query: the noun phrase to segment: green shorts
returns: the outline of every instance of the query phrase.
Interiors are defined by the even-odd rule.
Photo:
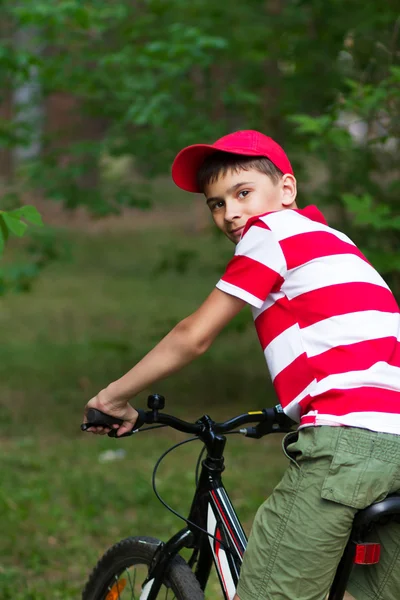
[[[364,429],[322,426],[306,428],[286,436],[283,444],[285,452],[291,462],[280,483],[256,514],[244,559],[237,591],[240,600],[324,600],[332,583],[335,572],[348,539],[354,517],[357,511],[385,498],[389,493],[400,492],[400,436],[372,432]],[[375,566],[354,566],[348,590],[358,600],[400,600],[400,525],[393,522],[371,532],[370,541],[379,541],[382,546],[380,562]]]

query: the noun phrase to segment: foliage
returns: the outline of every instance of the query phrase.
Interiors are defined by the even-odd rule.
[[[300,177],[311,154],[318,155],[319,170],[327,170],[327,181],[317,195],[303,187],[301,198],[306,204],[316,197],[337,207],[338,226],[345,226],[362,243],[374,262],[393,282],[398,265],[393,256],[393,242],[398,232],[391,216],[398,213],[398,177],[393,140],[397,138],[399,118],[398,45],[399,31],[398,2],[390,0],[381,5],[344,0],[326,3],[319,0],[250,0],[245,3],[216,3],[209,0],[138,0],[95,0],[23,1],[2,0],[4,23],[0,47],[0,65],[5,89],[19,90],[22,85],[36,80],[38,95],[30,101],[44,104],[62,93],[71,100],[72,111],[59,131],[42,130],[40,156],[24,164],[23,174],[27,183],[71,208],[83,204],[98,216],[119,211],[122,206],[143,206],[149,203],[148,191],[132,186],[129,179],[110,177],[103,163],[128,156],[142,175],[151,176],[167,171],[176,152],[184,145],[201,140],[212,140],[232,129],[257,128],[274,136],[287,148]],[[0,122],[0,142],[7,147],[29,146],[38,134],[38,124],[22,104],[13,123]],[[369,134],[366,143],[358,144],[339,120],[344,116],[366,123]],[[385,228],[375,220],[376,207],[387,206]],[[373,124],[381,122],[382,128],[371,135]]]
[[[3,8],[13,26],[9,32],[27,31],[30,38],[28,47],[15,46],[12,36],[3,38],[1,61],[5,78],[14,87],[28,81],[35,68],[44,98],[60,92],[71,93],[77,100],[77,111],[88,120],[96,120],[101,130],[99,138],[95,140],[85,137],[70,140],[68,152],[74,159],[60,167],[60,159],[65,149],[54,139],[43,139],[46,149],[34,178],[46,189],[54,195],[55,182],[59,177],[58,196],[73,204],[86,203],[95,206],[100,200],[87,197],[98,190],[82,188],[83,175],[105,155],[133,155],[143,171],[153,174],[165,171],[176,151],[185,144],[200,139],[212,139],[232,128],[255,127],[287,137],[289,145],[295,146],[290,127],[285,123],[286,116],[303,109],[310,113],[322,112],[343,88],[343,64],[337,59],[352,28],[377,41],[396,12],[389,2],[385,11],[351,5],[343,0],[322,6],[320,0],[265,3],[253,0],[245,4],[223,5],[198,0],[188,3],[183,0],[153,0],[135,3],[124,0],[100,0],[82,3],[77,0],[62,0],[56,3],[29,0],[19,3],[3,0]],[[14,140],[24,138],[32,125],[21,114],[14,127]],[[318,87],[314,82],[318,73]]]
[[[181,20],[178,16],[184,5],[180,0],[169,3],[153,1],[138,6],[126,1],[111,3],[107,0],[85,3],[63,0],[57,3],[27,1],[21,4],[5,3],[15,29],[28,28],[32,50],[29,58],[9,40],[3,44],[4,63],[13,85],[20,85],[22,76],[27,81],[32,74],[31,66],[35,66],[43,96],[49,97],[56,92],[73,94],[77,102],[77,111],[82,113],[82,119],[68,124],[76,130],[87,120],[95,123],[102,133],[98,139],[82,138],[74,131],[67,149],[57,142],[57,136],[42,138],[44,150],[39,160],[30,165],[29,175],[50,197],[61,199],[70,207],[85,203],[96,213],[101,214],[125,205],[134,206],[141,201],[129,189],[115,190],[112,199],[104,198],[102,185],[87,185],[84,178],[99,165],[100,157],[128,155],[141,159],[142,169],[147,164],[149,173],[165,167],[165,157],[160,151],[177,133],[185,116],[181,111],[197,110],[193,98],[193,84],[186,78],[191,67],[207,68],[226,44],[220,37],[206,34],[200,29]],[[29,126],[33,135],[34,125],[24,121],[23,113],[16,126],[26,134],[25,143],[29,143]],[[10,136],[3,135],[4,141],[10,143]]]
[[[3,253],[5,244],[11,234],[19,237],[23,236],[28,226],[25,220],[34,225],[41,226],[43,225],[41,217],[34,206],[27,205],[10,211],[6,211],[0,210],[0,258]],[[9,269],[4,268],[0,269],[0,296],[11,287],[20,291],[25,291],[30,288],[30,283],[37,273],[38,265],[31,263]]]
[[[68,255],[68,246],[57,239],[56,232],[43,227],[42,217],[34,206],[27,205],[16,209],[5,211],[0,209],[0,259],[10,235],[20,239],[28,229],[28,222],[31,226],[28,238],[21,244],[19,256],[12,261],[8,260],[4,261],[0,269],[0,297],[7,292],[26,292],[31,290],[33,284],[43,269],[56,260],[64,260]]]
[[[347,89],[323,116],[296,115],[291,118],[299,133],[305,136],[310,153],[316,154],[323,162],[327,171],[327,180],[316,195],[321,202],[332,204],[335,208],[336,218],[364,251],[368,258],[391,285],[396,295],[400,296],[400,258],[397,251],[400,234],[400,182],[398,164],[398,157],[400,133],[400,67],[390,63],[383,69],[378,81],[372,82],[373,76],[346,79]],[[350,136],[349,122],[344,129],[343,118],[346,114],[350,116],[350,125],[361,126],[357,136]]]
[[[28,205],[11,211],[0,211],[0,256],[2,252],[5,244],[10,234],[13,234],[19,237],[23,236],[27,228],[25,221],[27,221],[35,225],[43,225],[42,220],[36,208]]]

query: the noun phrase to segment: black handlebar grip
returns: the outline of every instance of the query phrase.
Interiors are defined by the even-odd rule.
[[[121,425],[123,422],[123,420],[106,414],[94,408],[89,408],[87,415],[87,423],[84,424],[86,429],[93,426],[106,427],[111,428],[114,424]]]
[[[123,420],[106,414],[96,409],[92,408],[88,410],[87,417],[87,422],[81,425],[81,430],[85,431],[92,426],[107,427],[112,429],[108,434],[109,437],[123,437],[131,435],[132,432],[127,432],[121,436],[117,436],[117,430],[112,427],[115,424],[122,425]],[[137,409],[138,415],[137,421],[133,427],[132,431],[139,429],[147,420],[145,411],[141,409]]]
[[[137,420],[134,426],[135,431],[137,429],[138,429],[144,424],[149,422],[147,416],[147,412],[142,409],[137,409],[135,410],[139,413],[138,414]]]

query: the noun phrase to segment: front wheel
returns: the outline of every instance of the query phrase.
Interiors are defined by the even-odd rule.
[[[142,589],[142,585],[147,576],[155,551],[162,542],[155,538],[141,536],[126,538],[109,549],[99,561],[92,572],[82,594],[82,600],[146,600],[147,596],[146,590]],[[166,572],[163,584],[157,596],[158,599],[171,600],[204,600],[204,595],[195,576],[185,561],[180,555],[176,555],[171,561]]]

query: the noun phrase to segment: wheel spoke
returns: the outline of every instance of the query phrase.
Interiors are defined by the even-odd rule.
[[[132,599],[135,600],[135,593],[134,588],[136,577],[136,569],[134,569],[134,578],[133,583],[132,585],[132,581],[130,573],[128,569],[126,569],[130,586],[130,587],[132,594]]]
[[[176,600],[176,597],[174,593],[172,598],[170,598],[170,592],[173,593],[170,588],[167,587],[166,589],[166,593],[165,600],[169,600],[168,599],[172,600]]]

